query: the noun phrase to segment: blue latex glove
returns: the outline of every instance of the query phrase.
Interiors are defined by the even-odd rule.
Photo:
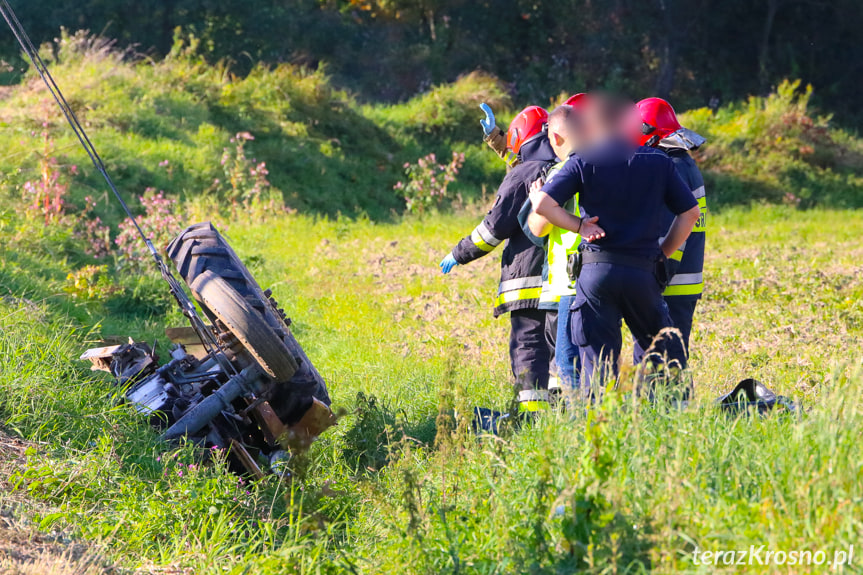
[[[483,129],[484,136],[489,136],[493,130],[496,125],[495,117],[493,112],[489,105],[485,103],[481,103],[480,106],[481,110],[485,113],[485,118],[480,120],[480,123]]]
[[[455,266],[459,265],[451,253],[450,253],[439,263],[440,267],[443,274],[448,274]]]

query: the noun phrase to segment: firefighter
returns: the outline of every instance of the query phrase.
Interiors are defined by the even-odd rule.
[[[642,100],[636,104],[642,123],[638,144],[661,149],[671,158],[683,180],[687,183],[701,210],[701,215],[684,245],[668,259],[670,282],[663,295],[674,325],[680,330],[688,355],[690,337],[695,309],[703,291],[703,268],[706,238],[706,220],[707,210],[704,180],[689,152],[698,148],[706,141],[702,136],[681,126],[671,105],[665,100],[653,97]],[[638,362],[644,352],[636,342],[635,357]],[[665,222],[669,227],[673,219],[673,214],[666,212]]]
[[[567,259],[577,246],[580,238],[576,234],[554,227],[543,237],[536,236],[531,233],[526,220],[529,210],[519,216],[525,234],[537,245],[541,245],[546,252],[547,260],[543,270],[543,287],[540,298],[539,309],[547,309],[547,339],[553,348],[550,369],[549,390],[552,395],[560,392],[562,388],[571,389],[577,388],[578,353],[569,336],[569,307],[575,292],[574,287],[570,285],[566,271]],[[496,125],[494,113],[489,106],[483,102],[480,106],[486,117],[480,120],[484,135],[484,140],[496,154],[506,161],[509,169],[518,163],[518,158],[513,158],[507,147],[507,139]],[[583,101],[585,93],[578,93],[566,100],[565,104],[574,106]],[[558,164],[551,171],[557,170]]]
[[[547,264],[545,264],[542,271],[543,282],[538,309],[546,311],[546,320],[545,337],[550,350],[548,387],[551,403],[555,403],[561,392],[561,372],[557,358],[557,345],[559,297],[555,296],[549,289]],[[512,154],[507,135],[497,127],[494,113],[488,104],[483,103],[479,106],[486,116],[479,121],[483,129],[484,140],[495,153],[507,163],[507,173],[521,162],[518,154]],[[531,235],[528,229],[523,225],[523,231],[532,242],[546,250],[545,240]],[[522,213],[519,217],[522,224]],[[530,203],[525,199],[525,204]]]
[[[588,109],[583,113],[570,106],[560,106],[549,116],[549,140],[557,156],[569,158],[565,165],[544,184],[538,182],[531,187],[531,200],[535,211],[555,226],[581,234],[581,268],[576,285],[576,296],[571,308],[572,340],[579,348],[582,370],[582,385],[592,390],[591,385],[602,386],[611,371],[615,378],[622,344],[621,320],[625,320],[635,338],[644,349],[651,347],[658,352],[650,357],[666,357],[670,366],[686,367],[686,352],[679,338],[661,336],[664,329],[673,325],[662,295],[665,258],[675,253],[687,238],[700,214],[697,202],[667,155],[650,147],[637,147],[626,140],[622,126],[631,109],[616,102],[592,98]],[[582,218],[561,207],[577,195]],[[663,218],[666,208],[676,215],[671,227],[664,226]]]
[[[532,243],[523,232],[517,218],[520,209],[527,199],[529,185],[543,174],[554,161],[555,155],[548,142],[546,131],[547,112],[539,106],[531,106],[520,112],[512,122],[507,133],[508,149],[519,158],[519,164],[506,175],[498,191],[494,205],[482,221],[471,234],[460,241],[439,265],[443,273],[449,273],[456,265],[465,264],[488,254],[506,240],[501,262],[501,278],[494,308],[495,318],[509,311],[511,320],[510,351],[511,367],[516,383],[519,412],[541,411],[548,408],[548,387],[550,360],[550,347],[546,337],[547,313],[538,309],[542,283],[543,250]]]

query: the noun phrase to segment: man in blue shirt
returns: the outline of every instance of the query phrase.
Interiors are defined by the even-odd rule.
[[[673,325],[662,296],[664,279],[657,272],[664,267],[664,259],[674,253],[686,240],[700,214],[697,202],[666,154],[652,148],[632,146],[619,127],[629,111],[616,104],[599,99],[584,113],[567,106],[558,107],[549,117],[549,139],[557,155],[570,160],[541,187],[533,186],[531,196],[534,210],[555,226],[581,234],[585,241],[580,248],[583,263],[576,287],[577,294],[571,309],[573,341],[579,348],[584,381],[588,390],[592,385],[604,385],[610,368],[616,378],[622,344],[621,320],[625,320],[640,348],[653,352],[652,358],[661,357],[682,368],[686,366],[686,353],[679,337],[656,337]],[[576,195],[579,199],[580,217],[560,207]],[[556,148],[567,143],[587,142],[578,156],[571,150]],[[670,228],[665,227],[664,213],[667,208],[676,216]]]

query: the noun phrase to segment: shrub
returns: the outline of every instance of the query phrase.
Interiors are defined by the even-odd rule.
[[[32,216],[43,216],[45,225],[59,222],[65,214],[66,198],[69,188],[68,184],[62,176],[64,169],[73,175],[77,174],[77,166],[73,165],[66,167],[60,166],[58,159],[54,153],[55,143],[49,132],[49,123],[45,120],[41,134],[43,142],[43,147],[38,164],[40,177],[38,179],[26,181],[22,186],[25,198],[24,206],[27,213]]]
[[[254,158],[247,157],[245,147],[246,143],[255,139],[250,132],[239,132],[229,141],[235,145],[233,149],[225,147],[220,161],[224,172],[224,181],[215,178],[213,185],[219,191],[221,196],[229,201],[231,216],[236,218],[241,210],[260,219],[265,218],[267,214],[285,210],[281,200],[281,192],[273,187],[267,177],[269,173],[266,162],[259,162]]]
[[[448,186],[455,181],[460,169],[463,165],[465,157],[463,153],[453,152],[451,161],[447,164],[439,164],[434,153],[421,158],[414,164],[404,163],[405,174],[409,177],[407,183],[400,181],[394,186],[395,190],[403,194],[408,211],[421,214],[432,208],[441,208],[451,199],[448,195]]]
[[[754,199],[810,207],[818,204],[837,206],[863,206],[863,148],[858,140],[832,126],[830,116],[818,116],[810,109],[811,85],[801,90],[800,81],[785,81],[768,97],[751,97],[744,103],[725,106],[713,114],[709,109],[700,109],[682,115],[683,123],[707,137],[709,143],[695,156],[700,163],[716,200],[722,203],[748,203]]]
[[[64,291],[70,294],[73,298],[86,301],[102,299],[122,291],[122,289],[114,284],[108,272],[108,267],[88,265],[78,270],[69,273]]]
[[[165,246],[183,227],[183,217],[179,213],[178,204],[176,199],[165,196],[164,192],[149,189],[139,199],[144,209],[144,216],[137,216],[135,220],[143,232],[153,243],[157,248]],[[137,267],[150,260],[150,254],[145,250],[135,224],[126,218],[119,225],[120,232],[115,241],[120,250],[122,260],[132,266]]]
[[[85,206],[75,224],[74,235],[83,246],[85,253],[92,256],[96,259],[106,258],[111,252],[111,232],[109,227],[104,224],[96,212],[96,202],[88,195],[85,199]]]

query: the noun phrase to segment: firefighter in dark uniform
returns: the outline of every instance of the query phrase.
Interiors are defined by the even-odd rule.
[[[657,352],[650,358],[665,357],[671,366],[686,367],[686,355],[682,342],[677,337],[655,337],[673,324],[662,296],[665,258],[675,253],[687,238],[700,214],[697,202],[667,154],[652,148],[634,146],[622,125],[631,114],[631,108],[597,98],[583,114],[568,106],[560,106],[549,116],[549,137],[553,147],[560,141],[575,143],[580,151],[543,185],[532,185],[531,198],[535,211],[554,225],[581,234],[583,242],[580,248],[582,265],[571,310],[572,339],[579,347],[583,383],[591,390],[602,389],[610,372],[616,377],[622,344],[621,320],[625,320],[636,341],[645,349],[650,348]],[[579,217],[560,207],[576,195],[579,199]],[[671,227],[664,226],[665,209],[676,215]],[[559,156],[568,152],[555,149]]]
[[[576,246],[580,238],[575,234],[557,228],[549,227],[547,238],[534,236],[527,225],[527,217],[530,212],[530,204],[526,201],[519,218],[523,231],[532,242],[545,250],[547,258],[543,268],[543,288],[540,296],[539,309],[547,311],[546,322],[546,338],[552,351],[550,360],[549,389],[552,404],[556,403],[555,394],[560,395],[563,389],[571,390],[577,381],[576,368],[579,353],[570,342],[568,316],[569,304],[574,294],[574,288],[570,288],[566,272],[566,246]],[[497,127],[493,110],[483,102],[480,107],[486,115],[480,122],[483,129],[484,140],[497,155],[506,161],[508,170],[518,165],[520,159],[509,150],[506,135]],[[585,93],[577,93],[564,102],[568,105],[575,106],[585,97]],[[560,162],[549,168],[549,174],[560,166]]]
[[[546,333],[547,312],[539,309],[543,280],[542,271],[545,254],[543,249],[534,245],[524,234],[518,220],[519,210],[528,198],[528,190],[531,183],[541,177],[556,159],[548,142],[546,130],[547,111],[537,106],[531,106],[522,111],[511,123],[507,136],[508,148],[519,157],[519,164],[507,174],[498,191],[494,205],[482,221],[469,236],[462,239],[440,264],[443,273],[447,273],[458,264],[463,265],[486,255],[506,240],[501,262],[501,277],[494,308],[495,318],[509,311],[511,320],[510,353],[511,365],[518,393],[518,407],[520,412],[542,411],[548,408],[548,389],[551,352]]]
[[[636,103],[642,122],[642,128],[639,140],[640,144],[660,149],[669,155],[683,180],[687,183],[701,210],[701,214],[684,246],[669,258],[669,283],[663,294],[675,327],[680,330],[688,353],[694,313],[703,291],[703,271],[706,237],[706,225],[707,209],[704,180],[689,152],[698,148],[706,141],[702,136],[681,126],[671,105],[665,100],[658,98],[648,98]],[[673,219],[671,212],[667,212],[665,218],[666,225],[670,226]],[[635,357],[639,358],[644,354],[636,342]]]

